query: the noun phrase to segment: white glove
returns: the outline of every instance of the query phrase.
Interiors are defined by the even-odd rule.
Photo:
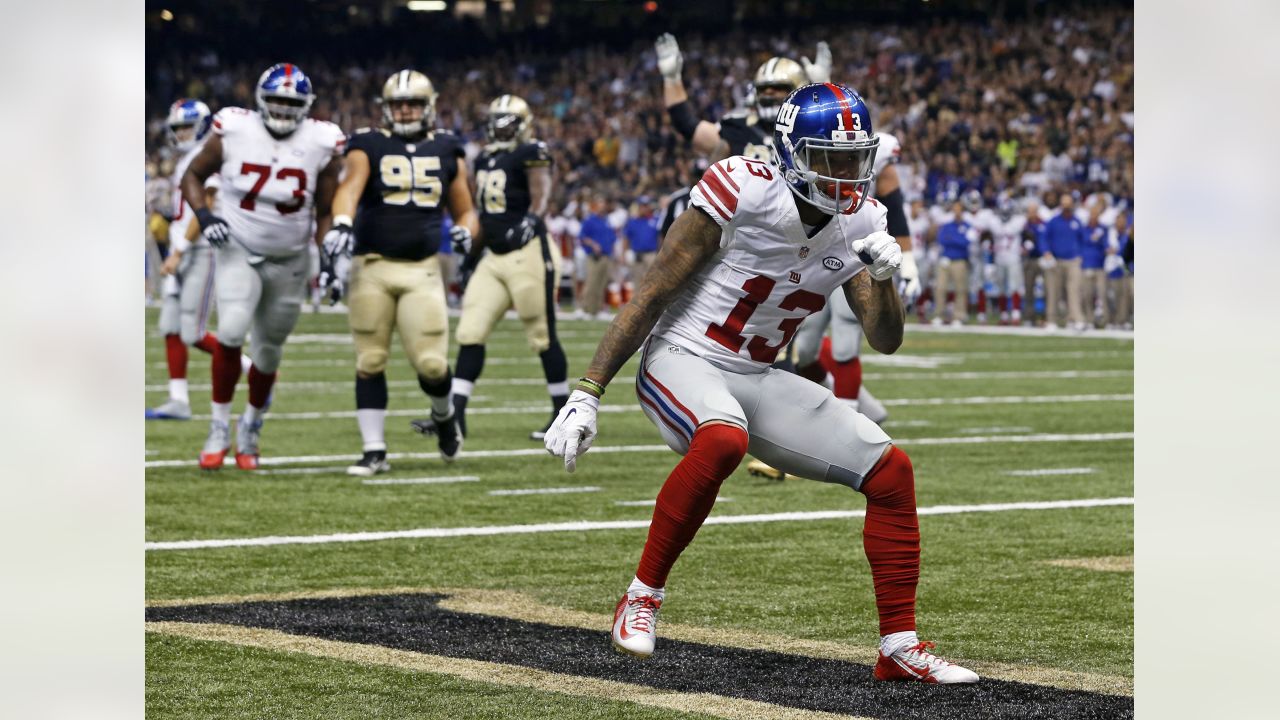
[[[340,255],[349,257],[352,253],[354,245],[354,236],[350,218],[344,216],[335,219],[332,228],[323,236],[323,252],[332,264]]]
[[[902,296],[905,304],[909,306],[913,305],[920,295],[922,291],[917,264],[911,251],[903,251],[901,264],[898,275],[899,279],[899,292]]]
[[[597,415],[600,399],[582,390],[575,389],[546,433],[544,440],[545,447],[552,455],[563,458],[566,470],[571,473],[576,470],[576,458],[590,448],[597,434]]]
[[[903,254],[895,238],[884,231],[877,231],[863,239],[855,240],[852,244],[852,250],[868,267],[868,272],[874,280],[881,281],[889,280],[901,266],[903,261]]]
[[[1122,257],[1117,254],[1108,254],[1104,260],[1104,272],[1109,274],[1124,267],[1124,262]]]
[[[655,41],[655,50],[657,58],[657,64],[659,71],[665,80],[674,81],[680,81],[683,63],[683,57],[676,39],[671,33],[665,33]]]
[[[806,57],[802,57],[802,63],[809,83],[830,83],[832,63],[832,57],[829,44],[825,40],[818,43],[814,63]]]
[[[471,232],[465,226],[454,224],[449,231],[454,252],[460,255],[466,255],[471,253],[473,239]]]

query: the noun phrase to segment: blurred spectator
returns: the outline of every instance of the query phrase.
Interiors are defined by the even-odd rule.
[[[1081,248],[1082,299],[1083,322],[1088,323],[1092,322],[1101,327],[1106,323],[1110,315],[1107,305],[1107,276],[1104,265],[1107,254],[1114,251],[1109,247],[1110,235],[1109,229],[1102,224],[1101,217],[1106,207],[1104,199],[1100,195],[1089,209],[1089,219],[1085,228],[1084,241]]]
[[[1043,240],[1046,224],[1041,214],[1041,206],[1034,199],[1027,204],[1026,219],[1023,231],[1023,266],[1025,293],[1027,301],[1024,318],[1034,326],[1038,316],[1043,320],[1044,314],[1037,311],[1037,288],[1041,302],[1046,302],[1047,284],[1041,263]]]
[[[1041,262],[1046,278],[1046,306],[1047,326],[1051,328],[1061,327],[1062,316],[1060,307],[1065,288],[1066,314],[1072,328],[1083,328],[1081,297],[1081,249],[1087,239],[1086,228],[1075,215],[1074,197],[1069,193],[1063,192],[1060,197],[1059,210],[1047,223],[1041,244]]]
[[[976,241],[975,229],[966,221],[964,206],[957,200],[952,206],[952,220],[942,225],[938,230],[936,240],[941,250],[941,256],[938,262],[937,285],[935,289],[936,306],[933,324],[942,324],[945,305],[954,295],[954,308],[951,324],[958,326],[967,319],[967,300],[969,284],[969,268],[970,244]]]
[[[652,265],[658,249],[658,219],[654,213],[651,199],[647,196],[642,196],[636,200],[636,212],[627,222],[623,229],[627,248],[633,255],[631,279],[635,287],[639,288],[645,275]]]
[[[586,264],[586,276],[581,304],[582,310],[590,317],[607,320],[611,315],[602,309],[605,289],[614,268],[613,256],[616,239],[616,232],[607,219],[609,212],[608,203],[602,196],[596,195],[591,202],[590,212],[581,223],[580,242],[587,255]]]

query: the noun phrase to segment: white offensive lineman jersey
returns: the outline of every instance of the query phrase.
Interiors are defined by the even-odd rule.
[[[194,213],[191,207],[183,197],[181,189],[181,180],[193,159],[203,148],[202,142],[181,157],[175,167],[173,177],[173,219],[169,227],[170,247],[183,252],[191,244],[198,245],[205,241],[197,234],[193,243],[187,243],[186,234]],[[219,174],[213,174],[207,178],[204,184],[204,188],[220,188]],[[214,206],[209,209],[217,215],[219,208],[216,196]]]
[[[901,155],[901,146],[896,136],[885,132],[881,132],[876,135],[880,140],[873,166],[872,183],[867,194],[872,197],[876,196],[876,183],[881,172],[888,166],[899,162]]]
[[[869,198],[855,215],[835,215],[813,238],[807,238],[793,194],[775,167],[740,155],[713,164],[690,194],[690,205],[707,213],[722,229],[720,251],[690,280],[688,286],[667,309],[651,334],[674,341],[716,366],[738,374],[764,371],[793,337],[805,317],[824,308],[828,296],[865,267],[852,250],[852,242],[887,228],[885,207]]]
[[[292,134],[278,139],[268,132],[258,112],[233,107],[220,110],[214,117],[213,131],[222,137],[223,163],[220,170],[222,216],[229,224],[232,238],[254,254],[279,257],[304,252],[311,241],[315,192],[318,177],[331,160],[343,154],[346,138],[336,124],[307,118],[303,120]]]

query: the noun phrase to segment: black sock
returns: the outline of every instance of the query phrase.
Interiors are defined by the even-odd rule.
[[[464,345],[460,347],[456,363],[456,372],[459,379],[474,383],[479,377],[483,369],[485,358],[485,346],[481,344],[474,344],[470,345]]]
[[[465,415],[467,404],[469,400],[469,396],[459,394],[455,393],[452,397],[454,412],[454,416],[462,433],[466,436],[466,426]]]
[[[388,393],[385,374],[379,373],[370,377],[362,377],[357,373],[355,385],[355,396],[357,409],[386,409],[388,405]]]
[[[551,397],[553,408],[553,414],[557,414],[567,401],[568,396],[567,379],[567,360],[561,345],[554,339],[549,348],[539,355]],[[551,390],[554,386],[556,390]]]

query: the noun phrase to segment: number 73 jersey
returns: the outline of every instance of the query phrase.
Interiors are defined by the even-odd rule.
[[[313,223],[313,208],[318,177],[328,164],[343,153],[346,135],[333,123],[307,118],[290,135],[278,138],[267,132],[258,112],[229,106],[218,112],[213,119],[213,131],[221,136],[223,162],[220,171],[221,186],[219,200],[221,215],[228,223],[233,239],[255,254],[280,257],[303,252],[311,240]]]
[[[713,164],[690,194],[690,205],[704,212],[723,228],[719,252],[696,274],[658,322],[652,334],[668,338],[723,369],[741,373],[762,372],[791,341],[804,318],[822,309],[831,293],[865,268],[852,249],[853,242],[887,227],[885,207],[869,198],[855,215],[836,215],[810,238],[801,221],[796,198],[775,167],[738,155]]]

